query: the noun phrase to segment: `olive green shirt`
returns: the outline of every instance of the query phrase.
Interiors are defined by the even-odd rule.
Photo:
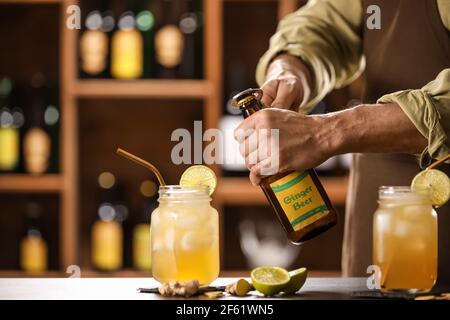
[[[359,76],[365,67],[361,37],[359,33],[363,15],[363,9],[361,0],[310,0],[307,5],[282,19],[278,26],[277,32],[271,37],[269,49],[260,60],[256,72],[257,81],[260,86],[264,83],[266,71],[273,58],[279,54],[285,52],[300,57],[310,68],[314,76],[314,87],[310,99],[298,108],[300,112],[308,113],[327,94],[332,90],[349,84]],[[438,159],[450,153],[450,68],[442,71],[437,78],[422,88],[391,93],[380,98],[378,102],[383,103],[394,102],[399,105],[423,136],[428,139],[428,145],[422,154],[421,164],[426,165],[431,158]],[[445,27],[450,31],[450,0],[437,0],[440,16]],[[342,60],[342,52],[346,53]]]

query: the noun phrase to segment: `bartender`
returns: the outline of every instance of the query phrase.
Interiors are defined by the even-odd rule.
[[[310,0],[306,6],[284,18],[270,42],[270,47],[257,66],[257,80],[264,93],[262,101],[268,108],[256,113],[244,121],[239,129],[279,128],[279,171],[303,170],[317,166],[332,156],[345,153],[354,153],[347,199],[342,259],[343,276],[367,276],[366,269],[372,262],[372,218],[377,206],[378,188],[383,185],[409,185],[416,174],[435,159],[440,159],[450,152],[450,0]],[[360,105],[345,110],[340,106],[327,115],[306,115],[332,90],[349,84],[365,71],[365,82]],[[450,203],[437,209],[439,220],[439,278],[450,283]],[[251,148],[243,148],[249,141],[240,139],[241,149],[249,169],[251,182],[257,186],[263,177],[261,171],[265,163],[262,158],[254,163],[249,162]],[[379,28],[367,19],[373,19],[374,4],[379,11]],[[450,175],[450,164],[439,168]]]

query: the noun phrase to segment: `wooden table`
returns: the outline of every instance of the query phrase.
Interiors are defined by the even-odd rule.
[[[31,299],[41,299],[52,300],[56,299],[67,300],[76,300],[80,299],[95,300],[105,299],[112,300],[150,300],[167,299],[155,294],[138,293],[136,289],[144,287],[147,288],[159,286],[153,278],[57,278],[39,279],[9,278],[7,279],[0,279],[0,300]],[[366,278],[316,278],[312,277],[307,279],[306,283],[299,293],[286,299],[351,299],[351,293],[355,291],[360,291],[367,290],[366,283]],[[212,284],[215,285],[225,285],[233,282],[237,278],[220,278]],[[246,299],[250,300],[260,299],[262,296],[252,292],[252,295],[244,298],[239,298],[228,296],[221,299]]]

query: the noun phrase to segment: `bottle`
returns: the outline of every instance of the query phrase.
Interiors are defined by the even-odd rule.
[[[104,19],[101,12],[97,10],[93,10],[87,15],[85,23],[86,29],[80,37],[80,65],[82,78],[96,78],[105,75],[108,61],[108,57],[109,39],[103,27],[104,25],[103,21]]]
[[[33,273],[40,273],[47,270],[48,260],[48,251],[47,244],[42,234],[40,227],[41,212],[42,210],[39,204],[35,203],[28,203],[26,210],[26,230],[20,242],[20,268],[26,272]]]
[[[45,86],[45,78],[42,73],[37,73],[33,76],[31,86],[32,86],[31,97],[32,100],[27,117],[28,128],[24,136],[23,143],[23,149],[25,170],[32,174],[41,174],[47,171],[49,165],[49,161],[51,149],[51,142],[50,137],[45,127],[45,113],[47,93]]]
[[[185,39],[183,34],[179,27],[180,5],[180,0],[160,0],[162,3],[162,23],[155,36],[155,57],[157,64],[157,78],[180,78],[179,70],[181,62],[182,62],[185,45]]]
[[[140,192],[141,210],[133,230],[133,264],[136,269],[143,271],[151,271],[151,250],[150,227],[150,214],[157,206],[157,186],[153,180],[144,180],[140,186]]]
[[[111,59],[112,53],[112,39],[115,32],[116,25],[116,21],[112,10],[108,9],[107,5],[104,5],[105,10],[103,13],[102,30],[106,35],[108,39],[107,58],[106,68],[104,73],[104,77],[107,78],[111,78],[111,69],[112,57]],[[104,1],[108,2],[107,0]]]
[[[283,226],[288,237],[293,243],[300,244],[320,234],[337,224],[337,214],[330,201],[313,168],[303,172],[293,171],[280,173],[264,178],[260,185],[265,195],[272,206],[280,221]],[[262,90],[258,89],[248,89],[238,94],[233,97],[234,105],[240,109],[245,119],[252,114],[264,108],[260,100],[262,96]]]
[[[98,220],[94,222],[91,232],[92,242],[91,257],[93,266],[98,270],[103,271],[116,271],[122,267],[123,259],[123,232],[120,220],[120,216],[122,208],[116,206],[117,192],[116,178],[111,172],[103,172],[98,176],[99,193]]]
[[[203,75],[203,50],[202,46],[203,42],[203,18],[201,10],[201,5],[198,0],[184,0],[183,2],[182,13],[179,20],[179,27],[184,36],[185,48],[184,46],[182,61],[180,65],[180,78],[189,79],[200,79]]]
[[[137,4],[136,15],[136,23],[137,29],[141,32],[143,40],[143,78],[152,78],[154,74],[154,47],[153,45],[154,41],[155,21],[155,17],[153,13],[146,0],[138,0]],[[153,0],[151,3],[154,4]]]
[[[114,34],[112,38],[111,59],[111,73],[114,78],[121,79],[136,79],[142,77],[143,71],[143,42],[142,35],[136,28],[136,20],[133,11],[127,11],[121,15],[118,22],[118,29]]]
[[[50,155],[48,168],[47,172],[55,173],[59,172],[59,150],[60,114],[60,110],[58,106],[59,96],[58,87],[51,85],[49,97],[46,101],[44,113],[44,117],[45,131],[49,134],[51,143]]]
[[[19,162],[20,146],[20,128],[23,124],[24,120],[22,109],[16,107],[12,107],[12,81],[8,78],[4,78],[0,80],[0,171],[11,172],[15,171],[17,169]]]

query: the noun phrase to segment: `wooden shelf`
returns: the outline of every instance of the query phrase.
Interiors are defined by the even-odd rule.
[[[267,204],[267,201],[263,193],[259,187],[252,186],[248,178],[241,178],[223,178],[219,183],[217,189],[217,195],[222,203],[226,205],[260,205]],[[321,181],[329,196],[331,201],[336,205],[345,205],[348,186],[348,177],[321,177]]]
[[[104,80],[96,79],[94,80],[79,80],[75,82],[71,90],[72,94],[80,98],[164,98],[175,99],[179,98],[202,99],[212,95],[212,88],[206,80],[156,80],[151,79],[147,80],[124,80],[106,79]]]
[[[62,189],[62,181],[61,177],[57,174],[50,174],[39,176],[35,176],[24,174],[0,174],[0,192],[27,193],[49,193],[60,192]]]
[[[0,0],[0,5],[3,4],[58,4],[62,3],[63,0]]]

